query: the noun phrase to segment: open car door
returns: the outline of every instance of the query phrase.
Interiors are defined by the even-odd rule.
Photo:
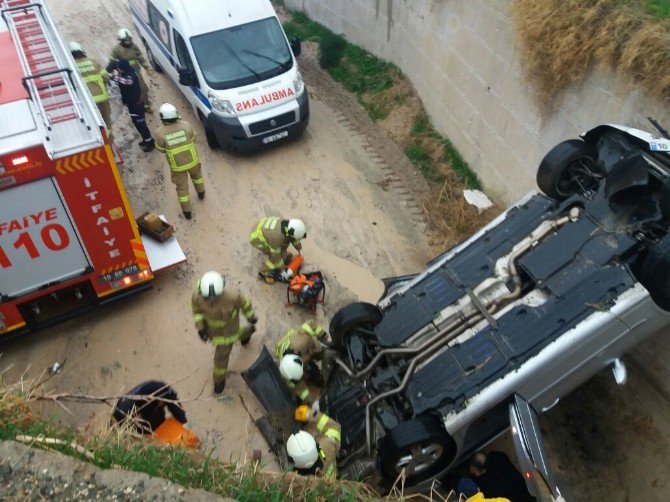
[[[557,486],[549,464],[548,457],[543,441],[536,413],[532,407],[519,395],[515,394],[513,403],[509,404],[510,425],[515,449],[521,469],[529,491],[534,496],[540,501],[564,501]]]

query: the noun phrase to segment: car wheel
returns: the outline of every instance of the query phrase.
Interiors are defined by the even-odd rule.
[[[381,471],[387,479],[393,481],[404,474],[405,486],[412,485],[431,478],[441,473],[455,459],[457,448],[454,440],[445,430],[442,422],[436,415],[424,415],[399,424],[388,432],[381,442],[379,453]]]
[[[661,213],[666,220],[670,221],[670,180],[665,182],[659,193],[659,206]]]
[[[153,54],[151,50],[145,42],[145,49],[147,54],[147,58],[150,64],[154,71],[158,73],[163,73],[163,69],[162,68],[158,63]]]
[[[332,343],[336,348],[343,348],[347,337],[354,329],[364,329],[371,330],[383,319],[383,314],[377,306],[367,303],[360,302],[353,303],[339,310],[332,319],[329,326],[329,331]]]
[[[540,164],[536,176],[537,185],[543,193],[555,200],[563,200],[577,193],[583,193],[597,188],[603,175],[597,165],[597,153],[593,147],[581,140],[573,139],[558,144],[547,153]]]
[[[653,300],[660,308],[670,311],[670,235],[666,235],[651,249],[642,264],[640,277],[640,281],[649,292]]]
[[[220,148],[217,137],[213,130],[208,124],[206,119],[200,111],[198,111],[198,115],[203,126],[205,133],[206,140],[209,147],[213,150]]]

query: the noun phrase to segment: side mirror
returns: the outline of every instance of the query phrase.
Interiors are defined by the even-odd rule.
[[[290,41],[290,46],[293,53],[296,57],[300,55],[301,53],[301,38],[297,37]]]
[[[196,75],[194,70],[188,68],[182,67],[178,67],[177,69],[179,77],[179,81],[180,85],[187,86],[197,85],[197,80]]]

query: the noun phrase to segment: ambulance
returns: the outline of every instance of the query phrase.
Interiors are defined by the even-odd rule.
[[[203,125],[209,146],[245,151],[255,150],[285,139],[301,135],[309,121],[309,99],[295,58],[300,52],[300,40],[289,42],[269,0],[130,0],[130,8],[133,21],[146,50],[149,62],[156,72],[162,72],[178,85]]]
[[[50,325],[109,302],[150,288],[156,270],[185,261],[185,257],[175,240],[163,245],[142,241],[119,174],[114,153],[98,110],[43,0],[1,0],[0,6],[0,341]]]

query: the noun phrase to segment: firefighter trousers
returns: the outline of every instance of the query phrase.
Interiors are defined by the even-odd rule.
[[[111,105],[109,100],[96,103],[107,129],[109,139],[112,141],[113,139],[113,134],[111,116]]]
[[[142,74],[141,75],[141,70],[137,69],[136,72],[138,76],[138,79],[140,87],[141,98],[143,102],[143,106],[146,108],[151,108],[151,104],[150,99],[148,86]]]
[[[175,185],[177,193],[177,197],[183,212],[192,212],[192,207],[189,192],[189,176],[197,193],[204,193],[205,191],[204,178],[202,174],[201,164],[199,162],[197,165],[185,171],[171,171],[171,182]]]
[[[215,346],[214,360],[213,377],[214,384],[220,383],[225,381],[228,370],[228,366],[230,357],[234,343]],[[249,341],[251,337],[248,329],[242,331],[241,341],[245,343]]]
[[[139,103],[128,104],[126,105],[130,115],[133,124],[145,143],[153,140],[151,133],[147,125],[146,120],[144,106],[144,102],[137,102]]]
[[[270,249],[264,248],[261,251],[266,257],[260,270],[260,273],[264,275],[269,275],[275,271],[283,271],[287,262],[293,255],[286,249],[282,249],[280,253],[278,254],[273,253]]]

